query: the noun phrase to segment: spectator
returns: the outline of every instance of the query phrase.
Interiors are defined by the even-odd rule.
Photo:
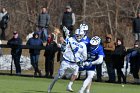
[[[55,54],[57,51],[58,50],[57,45],[55,41],[53,41],[53,36],[52,35],[48,35],[48,40],[46,45],[45,54],[44,52],[45,60],[45,67],[46,77],[53,78],[54,66],[54,60]]]
[[[48,34],[48,28],[50,20],[50,17],[46,8],[44,7],[43,7],[41,12],[38,17],[37,22],[38,28],[39,26],[39,31],[41,32],[41,36],[40,37],[43,41],[44,42],[48,41],[47,40]]]
[[[124,64],[124,59],[126,52],[126,50],[123,44],[123,41],[121,39],[117,39],[116,46],[114,52],[112,56],[113,62],[113,66],[117,71],[117,75],[118,79],[117,83],[122,83],[121,78],[123,79],[123,83],[126,83],[126,79],[121,69],[123,68]]]
[[[21,74],[21,68],[20,63],[20,59],[22,51],[21,44],[22,46],[22,42],[21,38],[19,38],[17,31],[14,31],[13,34],[13,38],[10,39],[7,43],[7,45],[10,45],[11,49],[12,60],[14,61],[15,66],[16,70],[16,74],[19,75]]]
[[[32,48],[30,49],[29,50],[31,62],[32,67],[33,66],[35,73],[34,71],[34,76],[37,76],[37,72],[38,73],[40,77],[42,74],[40,69],[39,71],[38,64],[40,52],[40,49],[34,49]],[[39,34],[35,32],[33,35],[33,37],[28,40],[26,45],[28,45],[32,47],[34,47],[34,46],[36,47],[39,46],[37,47],[41,46],[42,48],[43,44],[43,43],[41,39],[39,39]]]
[[[109,78],[110,79],[106,82],[114,83],[115,81],[115,71],[113,67],[112,56],[112,54],[115,49],[115,45],[113,41],[112,40],[112,36],[113,35],[109,34],[107,35],[106,36],[106,40],[107,41],[103,42],[104,51],[105,55],[104,61],[105,60],[106,65]]]
[[[66,5],[66,10],[63,14],[63,15],[60,28],[61,28],[62,31],[63,27],[64,26],[71,32],[69,33],[71,37],[73,34],[73,28],[75,24],[75,15],[72,11],[72,8],[68,5],[67,7]],[[66,37],[64,31],[63,32],[63,36],[65,40]]]
[[[139,84],[140,82],[139,76],[140,62],[140,53],[139,46],[137,42],[135,42],[134,47],[135,48],[128,49],[127,53],[128,51],[128,53],[126,57],[127,62],[130,62],[130,70],[133,75],[134,79],[134,83],[135,83]]]
[[[0,38],[1,40],[5,40],[6,39],[5,34],[5,29],[7,28],[9,19],[9,14],[6,9],[7,8],[2,8],[0,15],[0,23],[1,33]]]
[[[133,32],[135,36],[135,41],[140,41],[140,10],[138,10],[137,15],[137,17],[133,19]]]

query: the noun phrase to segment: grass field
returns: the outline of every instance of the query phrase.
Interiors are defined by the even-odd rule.
[[[4,75],[6,76],[1,75],[0,78],[0,93],[47,93],[47,88],[51,81],[51,79],[41,78],[26,77],[14,76],[10,76]],[[115,84],[103,83],[99,83],[95,82],[93,86],[92,84],[92,88],[91,93],[140,93],[140,86],[138,85],[130,85],[128,84],[124,85],[124,87],[123,88],[121,84]],[[67,80],[59,80],[55,85],[52,91],[52,93],[67,93],[69,92],[65,91],[66,90],[66,86],[69,81]],[[75,81],[74,86],[73,84],[73,89],[76,91],[72,93],[78,93],[78,91],[80,88],[82,84],[82,81]]]

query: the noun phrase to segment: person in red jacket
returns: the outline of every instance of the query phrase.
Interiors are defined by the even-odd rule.
[[[53,35],[49,34],[48,37],[46,46],[44,55],[45,57],[45,74],[46,72],[45,76],[48,78],[53,78],[54,66],[54,60],[55,54],[57,51],[58,50],[57,45],[55,41],[52,39],[54,38]]]

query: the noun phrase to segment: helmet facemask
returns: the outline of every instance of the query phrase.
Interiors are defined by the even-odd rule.
[[[76,39],[77,41],[81,41],[84,36],[84,34],[75,34]]]
[[[75,37],[78,42],[82,40],[85,34],[83,30],[77,29],[76,29],[75,33]]]

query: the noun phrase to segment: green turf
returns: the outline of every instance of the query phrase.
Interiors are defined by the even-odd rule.
[[[51,81],[51,79],[39,78],[28,77],[12,76],[0,76],[0,93],[47,93],[47,89],[48,85]],[[124,87],[121,86],[121,84],[117,84],[101,83],[93,83],[91,93],[140,93],[140,86],[138,85],[124,85]],[[55,85],[52,91],[52,93],[67,93],[69,92],[65,91],[66,90],[66,86],[69,81],[67,80],[59,80]],[[76,91],[73,93],[78,93],[78,91],[80,88],[82,84],[82,81],[76,81],[73,86],[73,89]]]

